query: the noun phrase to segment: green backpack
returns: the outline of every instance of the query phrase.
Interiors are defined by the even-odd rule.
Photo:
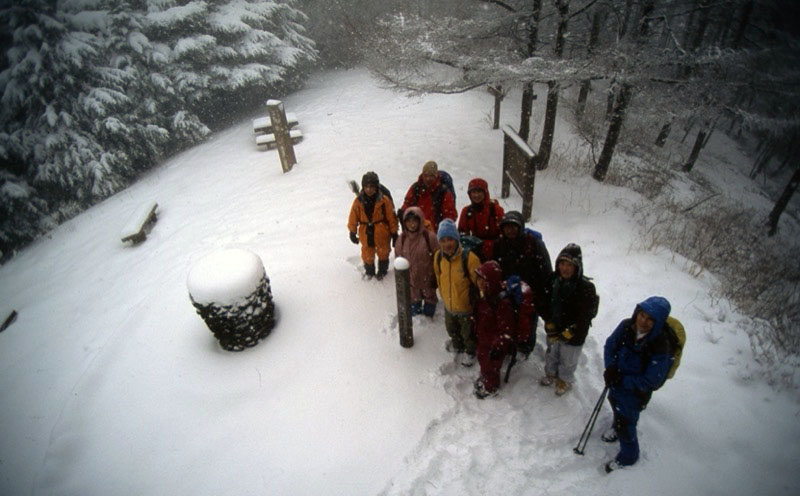
[[[681,322],[671,316],[666,319],[664,330],[668,340],[672,357],[672,365],[667,375],[667,379],[673,378],[680,364],[682,353],[686,340],[686,334],[685,329]]]

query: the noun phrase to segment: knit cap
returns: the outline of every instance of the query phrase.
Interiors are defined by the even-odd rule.
[[[432,175],[436,175],[438,172],[438,166],[436,162],[431,160],[431,161],[426,162],[423,167],[422,172],[424,174]]]
[[[455,222],[450,219],[445,219],[440,222],[438,229],[437,237],[438,241],[445,237],[451,238],[455,240],[459,240],[460,238],[458,230]]]

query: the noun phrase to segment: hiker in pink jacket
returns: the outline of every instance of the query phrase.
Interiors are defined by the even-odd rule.
[[[410,265],[411,312],[413,316],[422,313],[429,317],[433,317],[438,300],[436,293],[435,275],[433,268],[433,255],[440,247],[435,233],[427,227],[430,223],[426,221],[423,211],[419,207],[413,206],[403,212],[403,229],[395,245],[395,256],[407,259]]]

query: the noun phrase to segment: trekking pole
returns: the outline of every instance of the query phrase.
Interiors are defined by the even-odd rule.
[[[596,404],[588,422],[576,446],[573,450],[577,455],[583,455],[585,448],[598,416],[601,410],[609,388],[605,387],[600,396]],[[582,442],[584,446],[581,446]]]

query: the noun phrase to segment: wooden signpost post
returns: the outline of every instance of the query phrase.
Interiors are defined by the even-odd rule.
[[[501,197],[506,198],[510,196],[510,185],[512,184],[523,199],[522,215],[525,222],[531,219],[535,178],[535,164],[536,154],[528,144],[508,125],[503,125],[502,129],[504,136],[503,163]]]
[[[297,163],[287,120],[282,101],[277,100],[268,100],[267,106],[272,125],[272,128],[282,167],[284,173],[288,172]]]

